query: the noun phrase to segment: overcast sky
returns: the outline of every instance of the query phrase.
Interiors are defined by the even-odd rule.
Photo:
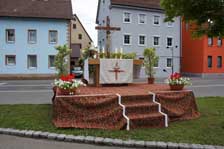
[[[81,21],[87,31],[93,40],[95,45],[97,45],[97,31],[95,29],[96,24],[95,23],[97,10],[98,0],[72,0],[73,8],[73,13],[77,14],[77,15]]]

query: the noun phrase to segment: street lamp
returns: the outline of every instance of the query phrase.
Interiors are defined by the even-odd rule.
[[[167,49],[170,49],[172,54],[172,75],[174,72],[174,47],[168,47],[167,45]],[[175,47],[176,48],[178,48],[177,44]]]

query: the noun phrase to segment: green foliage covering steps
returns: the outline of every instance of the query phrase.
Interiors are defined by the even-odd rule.
[[[198,106],[201,113],[201,117],[196,120],[187,121],[172,123],[170,124],[169,128],[157,129],[142,129],[127,131],[124,130],[120,131],[113,131],[82,129],[59,129],[55,128],[51,122],[52,109],[51,105],[0,105],[0,128],[10,128],[21,129],[47,131],[51,132],[68,134],[90,136],[105,137],[125,139],[130,139],[150,141],[157,141],[189,143],[203,144],[220,145],[224,145],[224,97],[209,97],[207,98],[201,98],[197,99]]]

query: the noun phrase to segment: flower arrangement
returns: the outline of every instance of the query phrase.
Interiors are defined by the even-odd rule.
[[[181,90],[183,89],[185,85],[191,85],[190,80],[190,78],[182,77],[180,73],[175,73],[171,75],[168,80],[168,84],[170,85],[172,91],[173,90]]]
[[[76,80],[75,79],[75,75],[71,74],[73,75],[68,75],[64,76],[63,74],[60,78],[61,79],[57,79],[54,81],[54,85],[61,91],[59,92],[65,92],[60,94],[67,94],[71,95],[75,94],[77,88],[79,88],[81,86],[86,86],[82,81]]]

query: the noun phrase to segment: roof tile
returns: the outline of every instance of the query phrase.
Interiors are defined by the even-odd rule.
[[[72,7],[71,0],[0,0],[0,16],[17,17],[27,17],[46,18],[65,19],[71,19],[72,17]]]

